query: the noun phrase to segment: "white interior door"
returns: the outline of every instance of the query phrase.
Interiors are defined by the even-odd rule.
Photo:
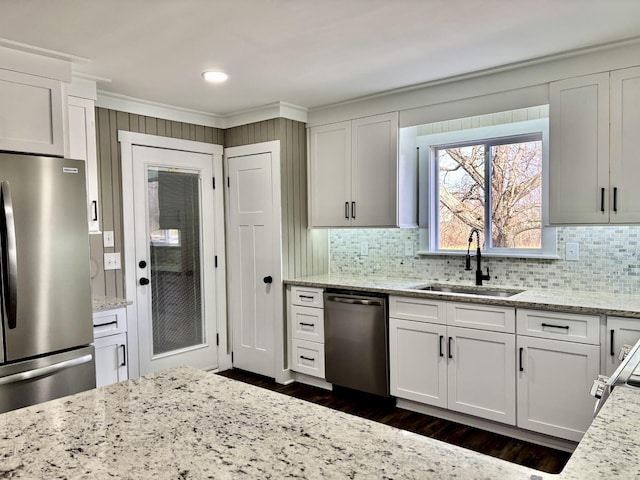
[[[216,226],[215,201],[211,180],[213,176],[213,156],[209,154],[134,145],[132,149],[133,165],[135,233],[135,266],[139,367],[142,374],[180,365],[188,365],[200,368],[216,368],[218,364],[216,339],[217,329],[216,315],[215,258],[215,228],[223,228],[222,218]]]
[[[282,307],[279,175],[279,160],[270,150],[242,155],[242,146],[227,150],[229,229],[229,310],[233,341],[233,367],[276,378],[276,339],[276,326],[282,324]]]

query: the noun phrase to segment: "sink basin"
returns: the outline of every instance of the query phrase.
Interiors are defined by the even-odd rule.
[[[509,289],[497,289],[489,287],[477,286],[447,285],[430,284],[432,285],[422,286],[415,288],[418,290],[448,293],[487,296],[500,297],[507,298],[522,292],[525,290]]]

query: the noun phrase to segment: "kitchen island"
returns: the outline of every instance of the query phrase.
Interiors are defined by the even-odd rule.
[[[560,475],[550,475],[441,442],[192,368],[181,367],[0,415],[0,478],[130,479],[285,478],[503,479],[531,479],[638,478],[640,470],[636,460],[640,454],[640,438],[637,432],[640,421],[640,392],[627,388],[616,388]]]

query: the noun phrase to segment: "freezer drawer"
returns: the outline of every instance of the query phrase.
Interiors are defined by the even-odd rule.
[[[0,413],[32,405],[68,395],[95,388],[96,384],[95,375],[95,357],[93,345],[73,350],[39,358],[7,365],[0,367]]]

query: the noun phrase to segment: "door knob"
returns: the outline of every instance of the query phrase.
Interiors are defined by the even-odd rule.
[[[148,278],[142,277],[141,279],[140,277],[139,284],[142,285],[148,285],[150,282]]]
[[[271,284],[273,280],[272,277],[273,276],[267,276],[263,278],[263,282],[266,284]]]

